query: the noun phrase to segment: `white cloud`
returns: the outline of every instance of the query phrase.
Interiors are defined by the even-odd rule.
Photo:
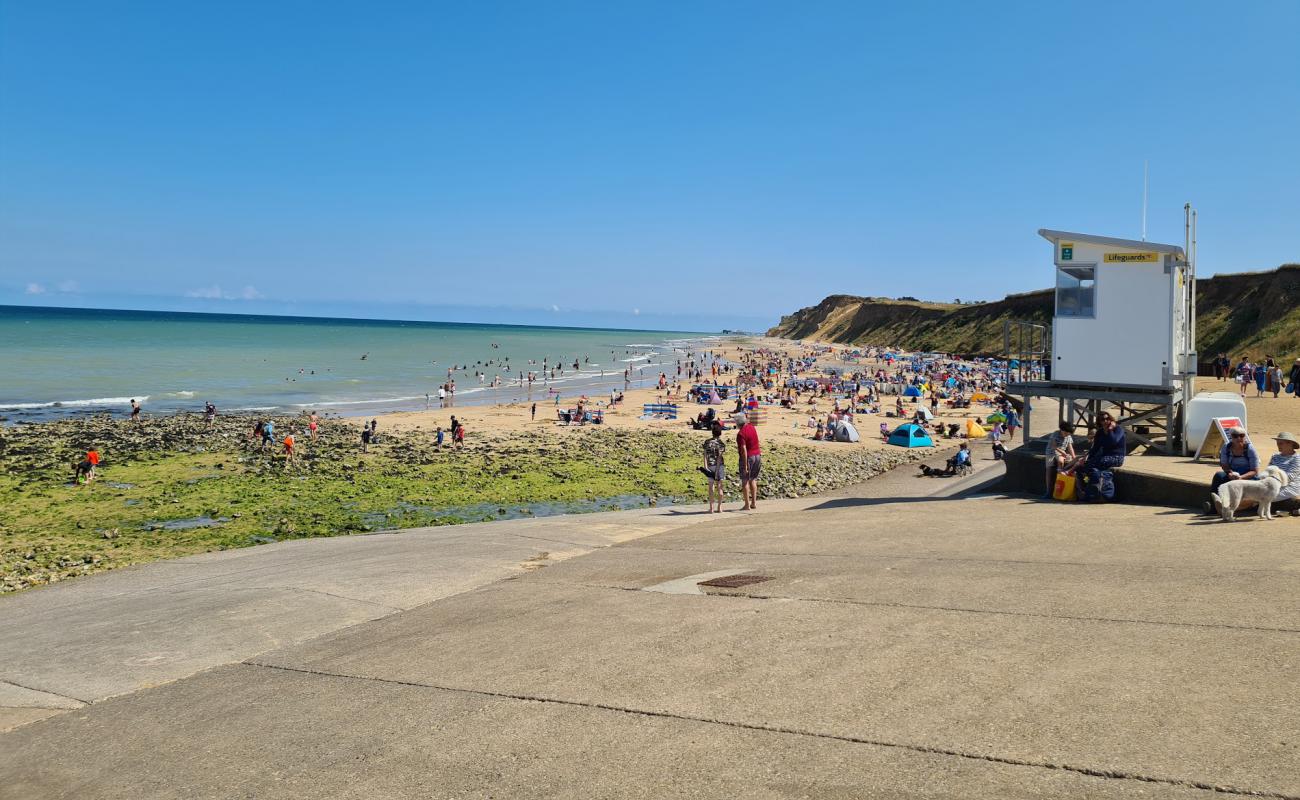
[[[62,293],[74,293],[79,290],[79,286],[76,280],[63,280],[57,285],[57,290]]]
[[[632,313],[635,315],[639,316],[641,312],[639,308],[635,308]]]
[[[45,293],[45,287],[39,283],[29,282],[26,286],[25,293],[29,295],[37,295]]]
[[[554,312],[559,312],[560,310],[559,306],[553,304],[550,309]]]
[[[265,298],[254,286],[247,285],[237,292],[226,292],[218,285],[206,286],[184,292],[186,297],[202,299],[241,300],[257,300]]]

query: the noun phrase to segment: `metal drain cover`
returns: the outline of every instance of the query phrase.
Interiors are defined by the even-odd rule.
[[[696,585],[715,588],[738,588],[771,580],[771,576],[752,574],[742,574],[720,577],[700,582]]]

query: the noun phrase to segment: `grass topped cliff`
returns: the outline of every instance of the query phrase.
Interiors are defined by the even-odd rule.
[[[793,339],[809,339],[844,344],[881,344],[915,350],[926,350],[975,355],[996,355],[1002,353],[1004,320],[1023,320],[1050,324],[1053,312],[1053,291],[1045,290],[1008,296],[1000,301],[978,304],[952,304],[832,294],[816,306],[805,308],[785,317],[767,335]],[[1280,357],[1300,355],[1300,264],[1286,264],[1272,271],[1223,275],[1198,280],[1198,350],[1205,359],[1224,351],[1234,356],[1271,354]]]

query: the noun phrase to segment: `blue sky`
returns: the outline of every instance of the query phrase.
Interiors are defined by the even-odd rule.
[[[1150,239],[1182,243],[1182,203],[1201,209],[1201,274],[1267,269],[1300,256],[1300,2],[946,3],[459,3],[110,3],[1,0],[0,5],[0,302],[685,329],[760,328],[831,293],[989,299],[1050,284],[1050,248],[1034,231],[1047,227],[1137,238],[1140,233],[1142,160],[1151,160]]]

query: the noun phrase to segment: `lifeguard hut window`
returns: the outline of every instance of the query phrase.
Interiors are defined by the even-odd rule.
[[[1057,276],[1056,309],[1056,316],[1091,318],[1095,317],[1095,266],[1071,265],[1058,268]]]

